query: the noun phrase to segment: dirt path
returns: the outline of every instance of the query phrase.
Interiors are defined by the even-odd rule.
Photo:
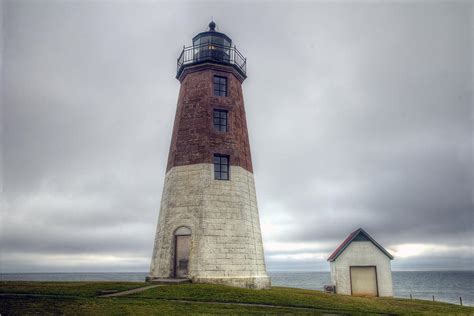
[[[152,298],[146,298],[149,299],[153,299],[174,302],[198,304],[206,304],[227,305],[231,305],[253,307],[261,307],[281,309],[290,309],[310,311],[321,313],[323,315],[327,316],[346,315],[350,315],[343,312],[331,311],[308,307],[302,307],[282,305],[259,304],[253,303],[225,302],[205,301],[200,301],[176,299]],[[124,296],[144,291],[153,288],[167,285],[159,284],[160,285],[155,285],[138,288],[121,292],[99,296],[98,297],[102,298]],[[126,297],[130,299],[134,299],[138,297]]]
[[[162,300],[172,302],[188,303],[199,304],[205,304],[228,305],[246,306],[253,307],[261,307],[281,309],[290,309],[311,311],[320,313],[325,316],[331,316],[350,315],[349,313],[334,311],[327,310],[309,307],[302,307],[283,305],[275,305],[252,303],[226,302],[204,301],[198,301],[174,299],[150,298],[153,299]]]
[[[165,286],[164,285],[159,284],[155,285],[154,285],[137,288],[120,292],[97,296],[102,298],[109,297],[113,297],[124,296],[148,290],[149,289],[161,286]]]

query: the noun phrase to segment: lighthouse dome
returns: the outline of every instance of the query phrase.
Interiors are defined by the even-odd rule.
[[[208,26],[209,26],[209,30],[198,34],[193,38],[193,46],[211,44],[213,44],[225,47],[231,47],[232,41],[226,34],[216,31],[215,29],[217,25],[214,21],[211,21]]]

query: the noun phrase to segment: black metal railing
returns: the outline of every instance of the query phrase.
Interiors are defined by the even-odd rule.
[[[177,72],[178,76],[182,71],[184,66],[190,64],[208,61],[212,61],[220,63],[235,65],[237,69],[241,71],[244,76],[246,75],[246,60],[236,47],[226,46],[210,43],[205,43],[188,47],[183,47],[183,50],[177,60]]]

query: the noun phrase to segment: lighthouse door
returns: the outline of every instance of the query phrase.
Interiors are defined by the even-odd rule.
[[[181,227],[176,230],[175,235],[175,252],[174,273],[174,277],[179,278],[187,278],[188,274],[189,256],[191,243],[191,232],[189,228],[185,227]]]

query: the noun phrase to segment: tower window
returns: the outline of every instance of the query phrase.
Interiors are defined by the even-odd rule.
[[[229,155],[214,154],[214,178],[217,180],[229,180]]]
[[[227,79],[226,77],[214,76],[214,84],[213,82],[214,90],[214,95],[217,96],[227,96]]]
[[[227,132],[228,130],[228,123],[227,119],[228,115],[228,111],[224,110],[219,110],[215,109],[213,115],[213,120],[214,128],[219,131],[223,132]]]

